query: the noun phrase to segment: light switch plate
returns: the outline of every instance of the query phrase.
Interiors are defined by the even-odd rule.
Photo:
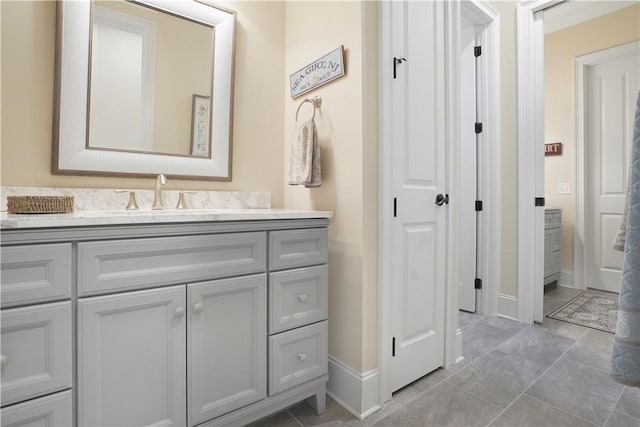
[[[571,192],[571,183],[565,182],[567,183],[557,183],[557,194],[570,194]]]

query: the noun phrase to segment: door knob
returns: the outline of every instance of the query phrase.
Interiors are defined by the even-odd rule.
[[[184,316],[185,312],[185,308],[183,307],[177,307],[175,310],[175,315],[176,317],[180,317]]]
[[[449,198],[448,194],[444,195],[440,193],[438,194],[437,194],[435,202],[436,205],[441,206],[449,203]]]
[[[200,313],[202,312],[204,307],[203,304],[204,303],[199,302],[195,304],[194,305],[193,309],[195,313]]]

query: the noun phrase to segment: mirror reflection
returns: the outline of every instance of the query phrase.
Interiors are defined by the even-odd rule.
[[[211,157],[211,106],[214,48],[214,27],[132,2],[122,0],[92,1],[92,31],[90,48],[89,109],[87,124],[87,148],[204,157]]]

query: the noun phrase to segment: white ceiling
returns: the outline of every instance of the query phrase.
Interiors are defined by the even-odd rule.
[[[598,17],[632,5],[640,3],[639,0],[626,1],[608,0],[602,0],[598,1],[590,0],[569,0],[544,10],[544,28],[545,34],[551,33]]]

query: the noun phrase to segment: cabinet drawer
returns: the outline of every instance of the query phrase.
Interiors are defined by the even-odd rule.
[[[45,245],[37,245],[2,247],[1,252],[1,290],[2,308],[18,305],[42,302],[58,299],[69,298],[71,289],[71,244],[49,244]]]
[[[269,337],[269,395],[273,395],[318,377],[327,373],[328,369],[327,338],[327,320],[316,324],[303,327]]]
[[[261,232],[176,237],[139,239],[78,243],[78,296],[83,296],[137,289],[160,285],[193,282],[221,277],[264,272],[266,268],[266,233]]]
[[[278,270],[327,263],[328,257],[327,232],[327,228],[317,228],[313,229],[275,231],[270,233],[270,261],[269,265],[271,270]]]
[[[327,319],[328,295],[328,269],[326,265],[313,267],[279,272],[270,274],[269,291],[269,329],[271,334]]]
[[[2,409],[0,412],[0,417],[2,420],[2,427],[37,426],[35,425],[54,426],[72,426],[72,407],[71,390],[66,391],[43,397]]]
[[[71,387],[72,360],[71,355],[71,301],[3,310],[1,316],[2,323],[1,332],[2,363],[1,398],[2,406]]]

